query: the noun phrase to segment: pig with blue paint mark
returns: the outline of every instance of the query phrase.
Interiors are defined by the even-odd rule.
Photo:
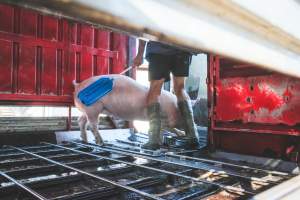
[[[86,135],[87,124],[89,124],[96,141],[96,143],[102,145],[103,141],[98,129],[98,117],[100,113],[123,119],[128,121],[135,120],[148,120],[147,117],[146,101],[149,88],[140,84],[131,78],[123,75],[112,74],[112,75],[95,76],[85,80],[80,83],[73,82],[75,88],[74,99],[75,106],[82,112],[82,116],[78,120],[81,133],[81,137],[83,141],[87,142],[87,133]],[[162,90],[159,100],[162,110],[161,116],[162,118],[162,127],[172,132],[177,133],[177,135],[183,135],[183,132],[175,128],[181,126],[181,116],[177,106],[177,99],[175,95],[168,91]],[[112,90],[104,96],[91,105],[87,106],[82,103],[78,96],[80,92],[101,78],[111,78],[113,82]]]

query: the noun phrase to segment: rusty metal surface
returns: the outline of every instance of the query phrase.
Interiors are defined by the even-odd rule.
[[[291,126],[293,126],[300,122],[300,106],[299,102],[300,98],[300,80],[277,74],[273,74],[273,75],[249,77],[238,77],[222,79],[217,82],[217,95],[216,116],[216,121],[229,121],[240,120],[244,123],[249,123],[280,124],[285,124]]]
[[[260,69],[253,65],[218,56],[211,55],[209,59],[208,94],[208,99],[210,107],[210,142],[211,146],[233,152],[259,155],[281,157],[287,157],[286,152],[289,147],[294,146],[299,140],[296,136],[300,136],[300,106],[299,102],[300,96],[300,80],[270,71]],[[249,148],[254,146],[257,148]]]
[[[81,81],[93,75],[96,75],[121,72],[127,64],[128,46],[128,36],[106,30],[60,17],[55,17],[41,14],[35,11],[5,4],[0,4],[0,67],[1,71],[0,76],[0,104],[7,104],[54,105],[64,106],[72,104],[72,92],[73,94],[72,80]]]

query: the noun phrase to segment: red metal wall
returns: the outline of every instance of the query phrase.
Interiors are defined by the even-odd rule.
[[[121,72],[127,64],[128,56],[128,36],[93,27],[90,25],[80,23],[57,17],[43,15],[34,11],[4,4],[0,4],[0,95],[0,104],[30,104],[53,105],[68,105],[72,104],[72,92],[73,94],[72,80],[81,81],[91,76],[96,75]]]
[[[287,150],[290,146],[299,144],[300,128],[300,80],[280,74],[269,71],[263,70],[252,65],[243,63],[219,56],[215,56],[211,55],[209,59],[208,96],[210,111],[210,142],[212,146],[221,149],[234,152],[261,155],[273,154],[276,157],[284,157]]]

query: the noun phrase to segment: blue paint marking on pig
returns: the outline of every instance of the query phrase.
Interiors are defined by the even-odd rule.
[[[78,97],[83,104],[87,106],[89,106],[93,104],[106,95],[110,92],[112,91],[113,85],[113,79],[111,78],[106,77],[102,77],[87,87],[82,90],[78,93]]]

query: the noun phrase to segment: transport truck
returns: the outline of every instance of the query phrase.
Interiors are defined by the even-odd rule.
[[[177,199],[299,199],[300,129],[300,85],[298,64],[299,48],[297,37],[287,37],[288,27],[266,26],[266,21],[259,21],[264,30],[253,26],[256,22],[249,13],[252,7],[246,12],[231,1],[158,1],[154,0],[144,1],[60,1],[23,0],[19,1],[0,1],[0,115],[0,146],[0,199]],[[207,90],[207,127],[197,127],[202,144],[196,149],[190,149],[183,145],[181,140],[171,133],[164,133],[164,147],[157,151],[147,150],[140,147],[147,139],[147,134],[137,133],[133,130],[131,122],[120,121],[117,123],[106,116],[105,123],[100,125],[105,142],[104,146],[80,142],[77,122],[72,110],[74,106],[72,80],[80,82],[92,76],[107,74],[117,74],[131,66],[136,50],[138,37],[155,40],[205,54],[207,58],[207,68],[206,86]],[[232,41],[231,46],[225,41],[216,46],[212,37],[205,37],[198,41],[190,26],[185,27],[190,31],[176,29],[172,22],[163,20],[173,16],[175,22],[182,23],[186,19],[192,22],[198,23],[193,13],[186,13],[190,5],[194,8],[210,23],[219,27],[223,26],[237,35],[249,37],[249,44],[242,36],[239,44]],[[3,117],[6,109],[12,106],[47,107],[51,106],[64,108],[65,117]],[[241,25],[251,33],[227,27],[228,22]],[[226,23],[217,21],[221,13],[226,13],[230,9],[231,15],[224,15]],[[136,79],[136,70],[127,70],[126,75]],[[257,39],[255,33],[268,35],[267,40]],[[133,18],[131,8],[144,8],[138,11]],[[157,10],[155,19],[148,11]],[[247,44],[240,54],[238,46]],[[260,19],[268,16],[256,12]],[[290,0],[285,6],[294,5]],[[167,28],[161,27],[159,23],[164,23]],[[170,15],[164,17],[163,11]],[[243,16],[238,21],[236,16]],[[279,55],[272,57],[265,57],[269,55]],[[148,28],[148,20],[152,21]],[[280,46],[276,46],[280,38]],[[202,40],[209,42],[207,46]]]

